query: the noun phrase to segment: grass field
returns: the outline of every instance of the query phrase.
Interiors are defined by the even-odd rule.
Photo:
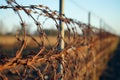
[[[7,48],[13,48],[19,46],[19,43],[16,37],[14,36],[0,36],[0,47]],[[52,36],[48,36],[48,40],[50,41],[45,40],[45,44],[47,47],[50,43],[50,45],[54,45],[57,41],[56,37]],[[28,47],[37,47],[38,46],[33,40],[31,37],[28,37],[26,38]],[[39,42],[41,42],[40,37],[38,36],[32,36]],[[22,38],[21,36],[20,38]]]
[[[15,55],[17,51],[20,47],[21,43],[19,42],[15,36],[0,36],[0,54],[3,54],[9,57],[11,57],[15,56]],[[25,50],[24,48],[23,54],[26,55],[30,53],[30,51],[39,51],[39,47],[37,43],[30,37],[27,36],[26,41],[27,39],[27,46]],[[54,46],[57,41],[56,37],[54,36],[48,36],[48,40],[45,40],[45,46],[49,47],[50,46]],[[33,36],[37,41],[37,42],[41,43],[41,40],[39,36]],[[22,38],[21,36],[20,38]],[[49,39],[49,43],[48,41]]]

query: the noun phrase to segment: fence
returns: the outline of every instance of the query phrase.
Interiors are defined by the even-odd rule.
[[[18,36],[20,34],[16,34],[17,41],[21,43],[21,47],[17,50],[16,55],[15,57],[9,59],[5,57],[1,58],[0,71],[0,79],[3,80],[11,80],[15,79],[20,80],[57,80],[61,79],[61,77],[65,80],[93,80],[99,75],[97,71],[99,70],[98,68],[101,63],[102,65],[103,60],[107,58],[106,55],[108,56],[110,52],[112,52],[117,44],[117,40],[118,40],[117,36],[108,32],[107,32],[103,29],[96,28],[90,25],[85,24],[73,19],[69,18],[67,18],[64,14],[62,17],[55,11],[53,11],[48,7],[41,5],[35,5],[23,6],[18,3],[14,0],[8,0],[6,1],[8,5],[4,6],[0,6],[0,9],[11,9],[18,15],[21,22],[22,31],[23,35],[21,40]],[[65,24],[66,30],[67,31],[66,38],[62,38],[58,31],[58,35],[56,37],[57,41],[55,45],[53,46],[49,46],[49,50],[45,45],[47,40],[49,42],[48,36],[46,34],[42,26],[42,24],[37,20],[42,16],[46,17],[45,22],[44,20],[45,23],[47,19],[52,19],[57,29],[59,31],[60,27],[58,23],[60,19]],[[21,14],[20,15],[20,11],[23,11],[29,17],[34,21],[34,23],[37,27],[38,32],[41,40],[39,43],[34,37],[27,34],[25,29],[26,25]],[[26,37],[29,36],[38,44],[39,48],[40,48],[38,52],[34,52],[34,54],[23,57],[23,50],[26,49],[27,45],[26,41],[27,41]],[[62,39],[65,43],[65,47],[62,51],[58,51],[57,48],[58,48],[60,39]],[[58,70],[59,64],[61,64],[63,68],[62,73]],[[32,14],[36,14],[38,16],[37,19],[33,16],[32,15]],[[64,55],[64,58],[61,56]]]

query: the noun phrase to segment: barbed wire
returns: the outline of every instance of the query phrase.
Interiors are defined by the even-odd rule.
[[[23,6],[19,4],[14,0],[6,0],[6,1],[8,5],[0,6],[0,9],[12,9],[18,16],[21,22],[20,24],[22,28],[23,37],[21,40],[18,36],[18,34],[16,34],[16,39],[17,37],[18,42],[22,42],[20,47],[17,51],[15,57],[9,58],[4,57],[0,59],[1,63],[0,64],[0,78],[4,80],[13,79],[28,80],[59,80],[62,76],[64,80],[70,80],[70,79],[74,80],[78,79],[85,80],[91,80],[95,77],[96,71],[96,57],[100,58],[98,54],[99,53],[102,51],[100,50],[104,51],[107,47],[112,45],[116,36],[102,29],[96,28],[71,18],[67,18],[64,14],[61,18],[57,12],[50,9],[49,7],[41,5],[35,5]],[[58,21],[61,20],[66,25],[68,34],[67,36],[67,40],[62,38],[58,31],[58,33],[56,37],[57,41],[54,46],[50,46],[49,50],[45,45],[45,40],[49,41],[48,37],[44,30],[42,26],[43,26],[41,22],[37,21],[42,15],[46,18],[44,22],[49,18],[52,19],[56,26],[57,30],[59,30],[60,26],[59,27]],[[32,36],[27,34],[25,29],[26,25],[25,20],[24,22],[23,17],[20,12],[21,11],[22,11],[34,21],[34,23],[37,27],[37,28],[41,41],[39,42]],[[23,57],[23,50],[26,49],[27,45],[27,40],[26,36],[28,36],[32,38],[34,42],[38,44],[39,48],[39,52],[35,51],[34,54]],[[63,39],[65,43],[65,47],[62,51],[58,51],[57,48],[59,44],[59,39]],[[62,64],[63,68],[63,72],[62,74],[57,71],[58,67],[58,64]],[[82,34],[78,34],[77,28],[79,28],[82,32]],[[37,18],[31,15],[33,14],[37,14]],[[100,43],[105,44],[100,47],[99,45]],[[64,55],[64,60],[62,57],[63,53]],[[90,68],[92,69],[90,71],[89,67]],[[94,75],[94,77],[91,76]],[[101,37],[101,42],[100,40]],[[92,75],[87,75],[90,74]],[[93,78],[88,78],[91,77]]]

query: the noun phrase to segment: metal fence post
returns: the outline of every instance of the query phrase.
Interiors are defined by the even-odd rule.
[[[62,38],[60,39],[60,43],[59,47],[61,50],[64,49],[64,39],[63,41],[64,37],[64,24],[60,19],[59,24],[60,26],[59,31],[59,32]],[[59,15],[62,17],[64,13],[64,0],[60,0]]]
[[[90,27],[91,19],[91,12],[88,12],[88,24]]]
[[[63,41],[64,37],[64,24],[60,19],[59,21],[59,36],[60,34],[59,42],[58,51],[60,51],[64,49],[64,39]],[[59,9],[59,13],[60,17],[62,17],[64,13],[64,0],[59,0],[59,6],[60,4]],[[63,75],[63,68],[62,64],[58,64],[58,68],[57,72],[62,74]],[[63,76],[62,77],[58,80],[63,80]],[[64,59],[64,55],[62,55],[63,60]]]

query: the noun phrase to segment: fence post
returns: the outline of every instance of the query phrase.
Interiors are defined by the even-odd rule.
[[[60,38],[60,42],[59,47],[60,50],[64,49],[64,39],[63,41],[64,37],[64,24],[60,19],[59,22],[59,26],[60,24],[59,32],[62,38]],[[59,15],[62,17],[64,13],[64,0],[60,0]]]
[[[63,41],[64,37],[64,24],[60,19],[59,21],[59,33],[60,37],[59,40],[58,51],[60,51],[64,49],[64,39]],[[64,0],[59,0],[59,6],[60,4],[59,9],[59,13],[60,17],[62,17],[64,13]],[[57,72],[62,74],[63,75],[63,68],[62,64],[58,64],[58,68]],[[62,77],[58,80],[63,80],[63,76]],[[64,59],[64,55],[62,55],[62,59]]]
[[[101,30],[102,24],[102,19],[100,19],[99,26]]]
[[[96,63],[95,65],[96,60],[96,56],[94,52],[91,54],[93,57],[93,73],[92,80],[96,80]],[[88,12],[88,28],[92,27],[91,26],[91,12]],[[94,36],[93,33],[91,35],[91,31],[87,34],[90,35],[86,37],[88,37],[88,41],[90,45],[89,37],[91,39],[92,36],[92,40]],[[87,79],[89,79],[88,74],[87,75]],[[89,49],[88,52],[89,54]]]
[[[100,51],[101,49],[101,44],[102,38],[101,38],[102,26],[102,20],[101,18],[99,22],[100,32],[99,30],[100,36]]]
[[[88,25],[85,33],[87,33],[83,36],[85,36],[85,44],[86,42],[88,47],[88,45],[90,41],[89,39],[90,39],[91,34],[92,33],[87,30],[91,28],[90,27],[91,23],[90,24],[91,20],[91,12],[88,12]],[[88,80],[88,72],[86,72],[85,80]],[[89,53],[89,49],[87,48],[87,53]],[[87,68],[89,66],[86,66],[86,70]],[[86,60],[85,63],[87,64]]]
[[[90,27],[91,19],[91,12],[88,12],[88,24]]]

